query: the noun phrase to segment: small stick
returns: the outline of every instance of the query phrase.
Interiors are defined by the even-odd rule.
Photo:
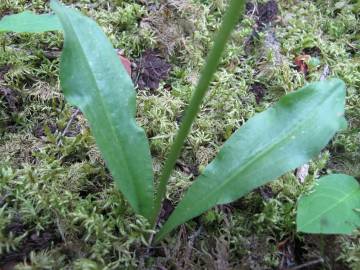
[[[75,119],[76,115],[77,116],[80,111],[80,109],[76,109],[73,114],[72,114],[70,119],[67,124],[65,128],[61,134],[62,137],[65,136],[69,129],[72,123]],[[60,144],[60,140],[58,143],[58,147]]]
[[[67,124],[67,125],[62,133],[62,136],[65,136],[69,129],[72,123],[75,119],[76,115],[77,116],[80,111],[79,109],[76,109],[74,113],[72,115],[70,119]]]
[[[193,234],[189,236],[188,241],[189,239],[188,246],[191,247],[195,244],[194,243],[196,238],[200,235],[203,228],[203,227],[201,224],[200,226]]]
[[[188,246],[185,252],[185,257],[184,261],[186,265],[186,260],[187,262],[190,258],[192,253],[192,251],[196,238],[200,235],[203,228],[201,224],[200,226],[193,234],[189,236],[188,241]]]
[[[326,79],[326,77],[330,74],[330,70],[328,65],[325,65],[324,68],[322,75],[321,74],[320,79],[321,81]]]
[[[314,264],[322,263],[324,262],[323,258],[319,258],[319,259],[311,261],[308,262],[297,266],[290,268],[285,269],[288,270],[296,270],[305,268],[309,266],[316,265]]]

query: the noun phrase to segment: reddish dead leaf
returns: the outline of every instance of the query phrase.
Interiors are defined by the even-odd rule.
[[[311,56],[309,55],[300,55],[296,57],[294,62],[300,72],[306,75],[308,72],[308,65],[306,64],[308,60],[309,60]]]
[[[119,58],[126,70],[130,77],[131,77],[131,73],[132,71],[131,66],[131,62],[125,57],[123,55],[120,49],[119,51],[118,49],[117,54]]]

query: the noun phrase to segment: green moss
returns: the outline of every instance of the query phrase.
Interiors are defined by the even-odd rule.
[[[302,236],[295,233],[295,212],[297,198],[312,187],[316,178],[322,173],[343,172],[359,177],[360,129],[360,78],[358,14],[356,1],[341,1],[343,6],[331,5],[329,1],[280,1],[279,19],[273,27],[264,29],[251,39],[256,19],[250,12],[233,34],[218,71],[185,146],[177,168],[172,174],[167,197],[175,205],[194,179],[194,175],[210,162],[226,139],[249,118],[257,112],[264,110],[286,93],[293,91],[307,82],[319,79],[326,65],[330,68],[330,76],[337,76],[344,80],[348,88],[346,111],[349,128],[336,136],[324,153],[310,163],[310,169],[304,185],[299,184],[292,171],[260,190],[252,193],[232,204],[211,209],[201,217],[182,226],[160,246],[152,250],[147,247],[149,226],[143,218],[135,215],[114,185],[92,137],[87,123],[81,114],[76,117],[67,134],[62,134],[74,110],[64,100],[58,85],[59,60],[57,56],[62,46],[62,35],[58,33],[36,34],[0,34],[0,88],[10,89],[16,101],[13,108],[6,97],[0,97],[0,260],[10,253],[21,251],[34,234],[41,238],[46,233],[53,235],[47,246],[28,254],[28,263],[19,262],[16,269],[103,269],[167,267],[180,267],[190,269],[210,268],[220,264],[238,268],[243,265],[250,269],[278,267],[280,259],[276,244],[286,239],[303,241]],[[225,7],[226,1],[202,1],[198,0],[154,2],[160,9],[150,12],[145,4],[151,5],[150,1],[113,0],[109,1],[63,1],[74,6],[98,22],[116,47],[124,50],[126,56],[132,59],[138,58],[146,49],[159,49],[173,67],[166,83],[171,85],[171,90],[165,89],[163,81],[156,91],[137,91],[137,119],[147,132],[153,157],[154,171],[158,174],[195,85]],[[10,0],[0,2],[0,14],[4,15],[29,9],[38,12],[50,12],[45,0],[33,1]],[[357,267],[358,241],[356,237],[341,237],[341,260],[351,267]],[[307,76],[296,70],[294,58],[307,52],[318,62],[310,68]],[[264,86],[265,96],[257,102],[250,86],[256,82]],[[13,224],[22,225],[22,230],[11,230]],[[189,239],[194,236],[194,248],[189,248]],[[273,30],[276,40],[271,41]]]

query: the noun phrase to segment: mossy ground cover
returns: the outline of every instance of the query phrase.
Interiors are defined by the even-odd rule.
[[[349,128],[337,135],[319,157],[311,161],[309,171],[304,184],[300,184],[293,171],[231,204],[219,206],[183,225],[157,246],[148,246],[149,225],[145,219],[135,215],[114,185],[91,135],[88,124],[80,113],[73,116],[75,110],[64,101],[58,84],[59,56],[62,46],[62,35],[58,33],[34,34],[0,34],[0,268],[11,269],[143,269],[284,269],[310,262],[319,262],[306,269],[358,269],[360,265],[360,245],[359,234],[350,237],[307,235],[296,233],[295,216],[297,198],[312,187],[316,177],[332,172],[342,172],[360,178],[360,67],[359,18],[360,4],[356,1],[253,1],[248,3],[245,17],[232,36],[219,69],[171,178],[169,190],[160,221],[170,213],[185,190],[213,157],[226,139],[251,116],[267,108],[282,96],[309,82],[325,77],[337,76],[345,81],[348,90],[346,112]],[[215,32],[219,27],[227,1],[187,0],[147,1],[124,0],[100,1],[62,1],[72,5],[97,21],[103,28],[115,47],[120,49],[133,63],[133,80],[141,86],[137,93],[137,120],[146,131],[149,138],[155,173],[158,174],[195,85]],[[30,10],[40,13],[49,12],[47,1],[5,0],[0,3],[0,16]],[[160,84],[149,83],[148,65],[144,59],[152,59],[163,65]],[[166,74],[167,66],[171,66],[170,73]]]

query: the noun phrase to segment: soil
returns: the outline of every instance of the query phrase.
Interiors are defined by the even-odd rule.
[[[245,42],[245,52],[249,55],[254,55],[256,49],[260,42],[260,32],[265,32],[264,47],[268,50],[272,50],[275,55],[275,60],[277,63],[281,63],[280,49],[280,45],[276,38],[275,31],[272,26],[271,23],[276,20],[278,13],[278,6],[276,1],[270,1],[257,5],[250,2],[246,3],[246,13],[250,16],[254,16],[256,20],[256,24],[253,26],[253,30]]]
[[[322,53],[320,48],[316,47],[311,47],[309,48],[305,48],[302,50],[302,54],[307,55],[309,55],[313,57],[320,57]]]
[[[273,0],[271,0],[264,3],[261,3],[257,5],[249,1],[246,5],[246,13],[254,15],[258,18],[256,19],[258,26],[259,30],[263,28],[268,24],[276,20],[279,10],[278,6],[277,1]]]
[[[147,89],[154,90],[158,88],[161,80],[165,80],[168,78],[171,67],[171,65],[164,60],[159,53],[152,50],[149,50],[144,52],[140,58],[136,61],[136,65],[135,69],[132,74],[133,79],[138,86],[140,90]]]
[[[15,120],[15,117],[18,112],[21,111],[22,104],[20,96],[18,93],[7,87],[5,87],[0,84],[0,109],[4,111],[0,114],[0,135],[3,131],[7,130],[5,131],[12,133],[16,132],[17,128]]]
[[[20,101],[19,95],[14,91],[8,88],[4,87],[0,85],[0,98],[4,100],[7,108],[10,112],[15,112],[19,111]]]
[[[4,75],[9,71],[10,67],[9,65],[5,65],[5,66],[0,67],[0,80],[4,80]]]
[[[159,217],[159,223],[162,223],[168,219],[168,218],[171,214],[175,208],[175,207],[170,200],[166,199],[163,202],[162,208]]]
[[[259,104],[262,100],[264,97],[266,93],[266,86],[260,83],[256,82],[250,87],[250,92],[251,92],[255,95],[256,103]]]
[[[298,240],[293,243],[294,246],[295,256],[299,266],[300,265],[310,262],[314,262],[319,259],[323,259],[325,261],[323,263],[319,264],[310,265],[302,269],[314,270],[318,269],[322,265],[327,265],[328,269],[351,270],[342,262],[337,259],[341,251],[340,246],[338,242],[338,236],[330,235],[310,235],[305,235],[303,241]]]
[[[27,233],[21,243],[20,247],[15,251],[10,252],[0,256],[0,269],[13,269],[12,266],[18,263],[24,262],[24,259],[29,255],[31,251],[37,251],[46,249],[50,247],[54,244],[60,242],[61,240],[60,236],[53,232],[58,231],[54,228],[49,228],[38,234],[33,231],[28,231],[28,229],[19,216],[16,216],[12,221],[7,227],[7,233],[10,234],[10,233],[17,237]]]
[[[269,1],[259,5],[258,8],[258,14],[259,18],[258,19],[258,23],[263,24],[267,24],[275,20],[278,14],[278,5],[276,1],[274,0],[270,0],[272,1]]]
[[[196,164],[186,164],[180,161],[177,161],[176,166],[182,170],[184,172],[189,175],[193,175],[191,176],[196,177],[200,174],[198,170],[198,165]]]
[[[33,135],[38,138],[41,138],[46,135],[45,132],[45,124],[52,134],[53,134],[58,130],[57,125],[55,123],[43,124],[45,123],[40,123],[34,127],[33,131]]]

